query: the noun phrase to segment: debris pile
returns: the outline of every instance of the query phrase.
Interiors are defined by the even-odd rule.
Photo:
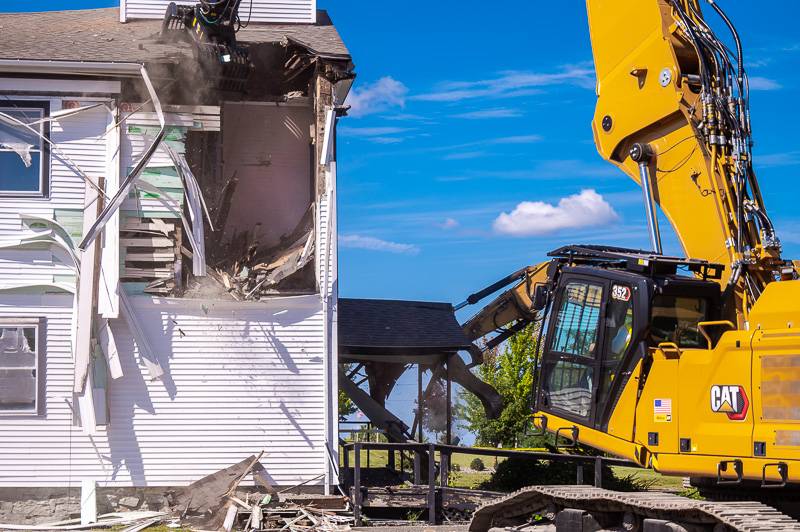
[[[228,293],[236,300],[257,300],[267,295],[276,293],[279,283],[281,293],[308,291],[309,281],[306,277],[310,275],[313,281],[313,263],[315,243],[314,232],[314,210],[312,205],[292,232],[283,236],[277,246],[263,247],[259,241],[259,226],[247,231],[236,233],[229,242],[214,251],[215,266],[208,270],[210,276],[223,285]]]
[[[37,525],[0,524],[0,530],[43,531],[90,530],[112,528],[119,532],[139,532],[155,526],[164,525],[168,528],[199,530],[250,531],[272,530],[276,531],[303,532],[313,531],[334,532],[350,530],[353,519],[347,499],[343,497],[329,498],[313,496],[307,498],[288,496],[288,492],[299,489],[304,483],[278,491],[270,483],[269,476],[260,461],[263,451],[227,468],[220,470],[170,494],[171,512],[137,511],[108,513],[88,519],[84,517]],[[241,482],[250,475],[254,481],[258,491],[237,490]]]
[[[212,530],[222,529],[228,532],[235,530],[286,530],[292,532],[315,530],[326,531],[348,530],[353,520],[345,505],[339,510],[325,509],[303,504],[284,498],[283,494],[295,488],[293,487],[277,492],[270,483],[268,474],[260,462],[261,453],[201,479],[177,493],[175,511],[180,513],[181,525],[199,529]],[[238,485],[249,474],[260,491],[237,495]]]

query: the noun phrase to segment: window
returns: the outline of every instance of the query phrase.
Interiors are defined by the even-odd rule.
[[[49,123],[43,120],[49,115],[49,103],[40,101],[1,101],[0,114],[0,195],[44,197],[48,195],[49,181],[49,146],[39,135],[49,136]]]
[[[654,297],[650,333],[650,345],[655,347],[664,342],[671,342],[685,348],[706,348],[706,342],[699,330],[698,323],[706,320],[708,304],[706,300],[701,298],[658,295]]]
[[[39,350],[40,344],[38,320],[26,320],[10,321],[3,319],[0,323],[0,415],[9,414],[34,414],[38,413],[39,379]]]
[[[598,328],[603,291],[602,286],[581,282],[571,282],[566,286],[560,308],[556,317],[555,332],[552,350],[565,354],[591,358],[596,357]]]
[[[557,362],[550,373],[548,384],[548,403],[553,407],[561,409],[582,417],[588,417],[591,410],[593,367],[588,365],[563,361]]]
[[[605,340],[606,346],[602,368],[599,403],[604,404],[608,400],[611,387],[617,377],[621,363],[631,344],[633,332],[633,300],[631,287],[623,284],[615,284],[612,288],[612,296],[608,304],[605,322],[606,327]]]

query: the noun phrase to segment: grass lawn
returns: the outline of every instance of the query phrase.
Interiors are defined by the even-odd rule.
[[[483,482],[489,479],[496,464],[505,459],[491,457],[457,453],[452,456],[451,464],[457,466],[459,471],[451,470],[450,485],[455,487],[470,488],[476,488]],[[663,490],[682,493],[687,492],[683,485],[683,478],[664,476],[652,470],[618,466],[612,466],[612,470],[619,479],[631,475],[647,484],[651,490]],[[369,466],[375,468],[387,466],[388,458],[388,451],[381,450],[369,451]],[[486,471],[472,471],[470,465],[474,458],[480,458],[487,469]],[[367,467],[367,450],[361,450],[361,467]],[[412,471],[413,464],[406,461],[405,467],[407,471]],[[399,454],[396,454],[396,467],[400,467]],[[350,466],[354,465],[354,458],[351,451]],[[340,464],[344,464],[340,453]]]

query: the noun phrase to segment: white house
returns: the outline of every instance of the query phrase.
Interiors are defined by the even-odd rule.
[[[276,486],[307,482],[321,491],[336,483],[333,463],[337,463],[337,367],[336,312],[337,292],[335,124],[353,77],[351,59],[334,26],[313,0],[253,0],[252,19],[236,36],[248,48],[252,70],[231,87],[227,74],[206,68],[189,39],[159,37],[166,0],[122,0],[121,8],[3,15],[0,48],[0,499],[20,488],[49,497],[53,488],[75,488],[88,478],[102,488],[182,486],[263,450],[262,462]]]

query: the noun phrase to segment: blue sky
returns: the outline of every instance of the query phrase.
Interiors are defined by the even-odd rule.
[[[416,299],[458,302],[468,294],[521,267],[542,260],[547,251],[567,243],[603,243],[633,247],[648,246],[639,187],[596,154],[590,126],[595,102],[593,68],[584,2],[517,2],[505,9],[489,10],[487,2],[449,0],[390,2],[370,0],[319,0],[320,7],[327,9],[354,58],[358,71],[351,116],[340,121],[338,150],[339,171],[340,289],[342,296]],[[800,257],[800,217],[796,173],[800,166],[800,151],[794,130],[800,119],[800,39],[794,18],[783,14],[792,4],[784,0],[753,2],[720,1],[742,33],[747,64],[753,83],[752,106],[756,166],[767,207],[777,226],[786,257]],[[550,227],[526,225],[514,211],[521,202],[544,202],[553,206]],[[63,0],[4,5],[0,11],[110,6],[116,2]],[[411,379],[402,379],[399,393],[389,405],[408,413],[414,384]],[[592,207],[591,216],[575,215],[575,206]],[[667,252],[680,253],[673,238],[667,238]]]
[[[343,296],[418,298],[456,302],[471,292],[522,266],[541,260],[547,251],[566,243],[590,242],[635,247],[647,247],[641,192],[635,183],[597,156],[590,126],[595,102],[593,69],[584,2],[578,1],[551,3],[515,2],[511,18],[508,10],[486,10],[486,3],[441,1],[402,3],[341,1],[325,3],[355,59],[358,74],[354,115],[340,121],[339,152],[340,269]],[[800,213],[795,206],[798,190],[787,190],[800,163],[800,152],[790,128],[797,119],[798,74],[800,36],[789,17],[776,16],[785,2],[765,2],[758,8],[723,2],[742,33],[750,75],[755,79],[752,103],[757,168],[767,206],[776,222],[788,256],[800,256]],[[511,227],[497,222],[502,213],[512,213],[520,202],[544,202],[554,205],[587,189],[596,191],[614,211],[599,209],[591,226],[572,216],[559,225],[586,225],[578,228],[517,227],[524,235],[506,235]],[[669,251],[680,252],[673,237]]]

